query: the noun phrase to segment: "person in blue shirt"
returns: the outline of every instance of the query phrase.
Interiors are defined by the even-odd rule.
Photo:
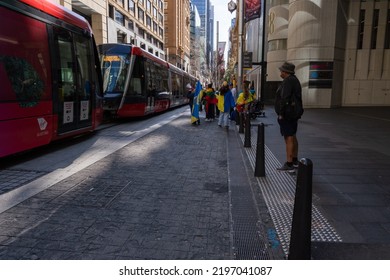
[[[231,109],[235,107],[235,103],[234,98],[230,89],[229,90],[228,82],[224,81],[222,86],[219,91],[218,100],[218,108],[220,112],[219,118],[218,120],[218,124],[221,128],[222,126],[229,130],[230,124],[230,120],[229,120]]]

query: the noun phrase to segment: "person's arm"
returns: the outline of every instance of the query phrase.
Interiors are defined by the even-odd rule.
[[[285,116],[285,112],[292,93],[292,88],[291,84],[288,79],[288,76],[283,82],[281,87],[281,91],[280,108],[280,116]]]

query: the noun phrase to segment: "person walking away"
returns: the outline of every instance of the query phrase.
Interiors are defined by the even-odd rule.
[[[250,113],[249,112],[249,107],[250,105],[253,101],[253,96],[250,94],[249,87],[250,82],[245,80],[244,79],[243,86],[243,90],[239,95],[237,99],[237,110],[238,114],[237,115],[236,122],[238,125],[241,117],[243,120],[244,125],[245,123],[245,116]]]
[[[218,120],[218,124],[221,128],[222,126],[229,130],[230,125],[230,121],[229,118],[231,109],[235,107],[235,102],[232,94],[226,81],[224,81],[222,86],[219,91],[218,100],[218,108],[220,112],[219,118]]]
[[[237,98],[237,90],[234,86],[232,82],[229,84],[229,87],[231,91],[235,102],[236,102]]]
[[[202,85],[202,89],[199,95],[199,101],[200,99],[199,106],[199,111],[202,112],[203,110],[204,95],[205,93],[203,92],[205,92],[204,88],[207,88],[207,86],[203,87]]]
[[[205,96],[204,98],[206,102],[205,103],[206,117],[205,121],[213,121],[215,118],[215,111],[216,105],[218,101],[214,89],[210,83],[205,91]]]
[[[295,65],[286,61],[279,69],[280,71],[280,76],[283,80],[276,92],[275,111],[278,116],[278,121],[280,128],[281,135],[284,137],[286,148],[286,162],[276,170],[283,171],[294,171],[294,167],[298,168],[298,141],[296,136],[298,125],[298,121],[303,113],[302,98],[302,90],[300,82],[295,75]]]
[[[254,85],[254,81],[252,81],[250,85],[249,91],[252,96],[252,99],[255,100],[256,100],[256,93]]]
[[[199,108],[199,102],[200,104],[199,96],[202,89],[202,87],[200,81],[198,81],[196,85],[196,87],[194,91],[193,106],[193,108],[191,114],[191,123],[194,125],[200,125]]]
[[[193,106],[194,92],[193,88],[189,82],[186,86],[187,92],[187,96],[186,96],[189,100],[190,111],[192,114]]]

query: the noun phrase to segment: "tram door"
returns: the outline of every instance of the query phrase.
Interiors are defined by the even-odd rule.
[[[54,92],[54,97],[53,99],[56,104],[53,107],[57,109],[58,121],[58,134],[67,132],[92,125],[92,101],[95,86],[93,82],[91,71],[94,67],[91,67],[93,60],[93,50],[91,46],[90,37],[86,37],[73,33],[61,28],[53,28],[54,47],[53,58],[57,62],[53,65],[57,65],[57,73],[54,73],[57,83],[53,88]]]

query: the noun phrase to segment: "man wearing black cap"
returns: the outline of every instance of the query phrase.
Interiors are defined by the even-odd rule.
[[[275,110],[278,116],[278,121],[281,133],[285,140],[287,161],[279,168],[276,170],[283,171],[294,171],[294,167],[298,167],[298,143],[296,135],[298,124],[299,115],[290,114],[292,104],[299,103],[300,108],[302,108],[302,92],[301,85],[295,74],[295,65],[291,63],[286,62],[279,68],[280,72],[280,76],[283,80],[276,93]]]

